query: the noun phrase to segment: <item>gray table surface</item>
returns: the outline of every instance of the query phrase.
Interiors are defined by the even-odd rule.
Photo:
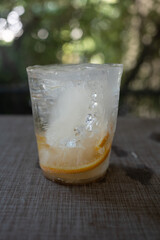
[[[105,177],[102,181],[82,186],[65,186],[54,183],[44,178],[38,164],[38,157],[35,138],[33,128],[33,122],[31,116],[1,116],[0,119],[0,230],[0,239],[7,240],[12,239],[16,240],[49,239],[67,239],[71,240],[88,239],[99,240],[130,239],[153,239],[160,239],[160,130],[160,120],[148,120],[132,118],[119,118],[115,137],[112,150],[110,167]]]

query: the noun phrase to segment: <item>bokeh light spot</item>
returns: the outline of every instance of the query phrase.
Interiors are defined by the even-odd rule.
[[[103,64],[104,62],[104,54],[103,53],[99,53],[94,55],[93,55],[90,60],[90,63],[99,64]]]
[[[2,39],[6,42],[12,42],[14,38],[14,35],[12,31],[7,29],[3,31],[2,34]]]
[[[96,46],[95,41],[90,37],[86,37],[83,41],[83,49],[84,51],[88,51],[91,52],[95,50]]]
[[[11,11],[8,15],[7,19],[8,23],[12,25],[16,24],[19,20],[19,16],[17,12],[15,11]]]
[[[22,28],[22,23],[21,22],[17,22],[17,23],[13,25],[9,25],[8,29],[11,30],[14,34],[15,32],[15,34],[17,38],[17,34]]]
[[[79,39],[83,36],[83,32],[82,29],[78,28],[75,28],[72,30],[70,35],[73,40],[78,40]]]
[[[109,4],[114,4],[118,2],[118,0],[103,0],[101,1]]]
[[[17,6],[13,8],[13,11],[18,12],[16,13],[20,16],[24,14],[25,10],[23,6]]]
[[[62,40],[66,41],[70,39],[70,31],[68,30],[61,30],[60,35],[60,36]]]
[[[40,39],[44,40],[48,38],[49,32],[45,29],[41,29],[37,32],[39,33],[37,34]]]
[[[0,18],[0,29],[2,29],[6,27],[7,23],[6,19],[2,18]]]

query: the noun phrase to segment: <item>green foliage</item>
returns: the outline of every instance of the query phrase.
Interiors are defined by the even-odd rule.
[[[33,1],[26,1],[5,1],[1,3],[1,16],[6,18],[9,12],[17,5],[21,5],[25,7],[25,12],[21,19],[23,26],[24,33],[20,38],[16,39],[10,44],[12,47],[5,48],[6,57],[10,60],[13,58],[14,63],[17,67],[17,72],[22,71],[18,63],[23,62],[22,68],[29,65],[38,64],[62,63],[95,62],[99,63],[110,62],[121,62],[123,54],[123,45],[122,32],[124,31],[125,27],[124,21],[128,14],[127,13],[128,1],[118,2],[115,4],[110,4],[104,1]],[[48,33],[48,37],[45,39],[38,37],[38,31],[41,29],[45,29]],[[77,29],[83,33],[82,37],[79,38],[75,36],[74,29]],[[23,77],[19,79],[20,83],[24,79]],[[12,56],[10,56],[10,48],[12,52]],[[1,41],[3,47],[5,43]],[[123,17],[123,21],[119,20]]]
[[[159,68],[160,62],[159,58],[160,52],[159,48],[160,38],[159,26],[160,19],[159,15],[160,11],[160,5],[158,0],[149,0],[144,4],[143,0],[136,1],[126,0],[61,0],[57,1],[33,0],[1,0],[0,5],[0,18],[7,19],[8,14],[17,6],[23,6],[25,11],[20,17],[23,27],[23,35],[16,37],[11,41],[4,41],[1,36],[0,45],[0,79],[2,84],[25,83],[27,79],[25,68],[30,65],[40,64],[69,63],[79,63],[83,62],[102,63],[123,63],[125,72],[122,84],[123,89],[128,89],[137,91],[145,88],[153,90],[159,88],[160,90],[160,83],[159,78],[160,72]],[[146,67],[150,65],[150,72]],[[144,74],[146,71],[148,75]]]

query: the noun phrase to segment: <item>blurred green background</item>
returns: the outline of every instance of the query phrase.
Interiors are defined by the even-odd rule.
[[[0,0],[0,103],[0,114],[26,114],[31,113],[30,99],[29,95],[26,71],[26,67],[30,65],[40,64],[69,63],[80,63],[84,62],[97,63],[124,63],[124,72],[121,87],[120,109],[119,114],[124,115],[128,114],[145,117],[156,117],[160,116],[160,0],[87,0],[62,0],[56,1],[38,0]]]

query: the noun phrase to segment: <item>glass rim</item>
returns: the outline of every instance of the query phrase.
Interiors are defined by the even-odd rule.
[[[89,63],[82,63],[78,64],[56,64],[42,65],[38,65],[28,66],[26,69],[28,73],[48,73],[54,73],[58,71],[59,72],[75,72],[83,70],[100,70],[110,68],[116,68],[118,67],[123,69],[123,64],[115,63],[96,64]]]

